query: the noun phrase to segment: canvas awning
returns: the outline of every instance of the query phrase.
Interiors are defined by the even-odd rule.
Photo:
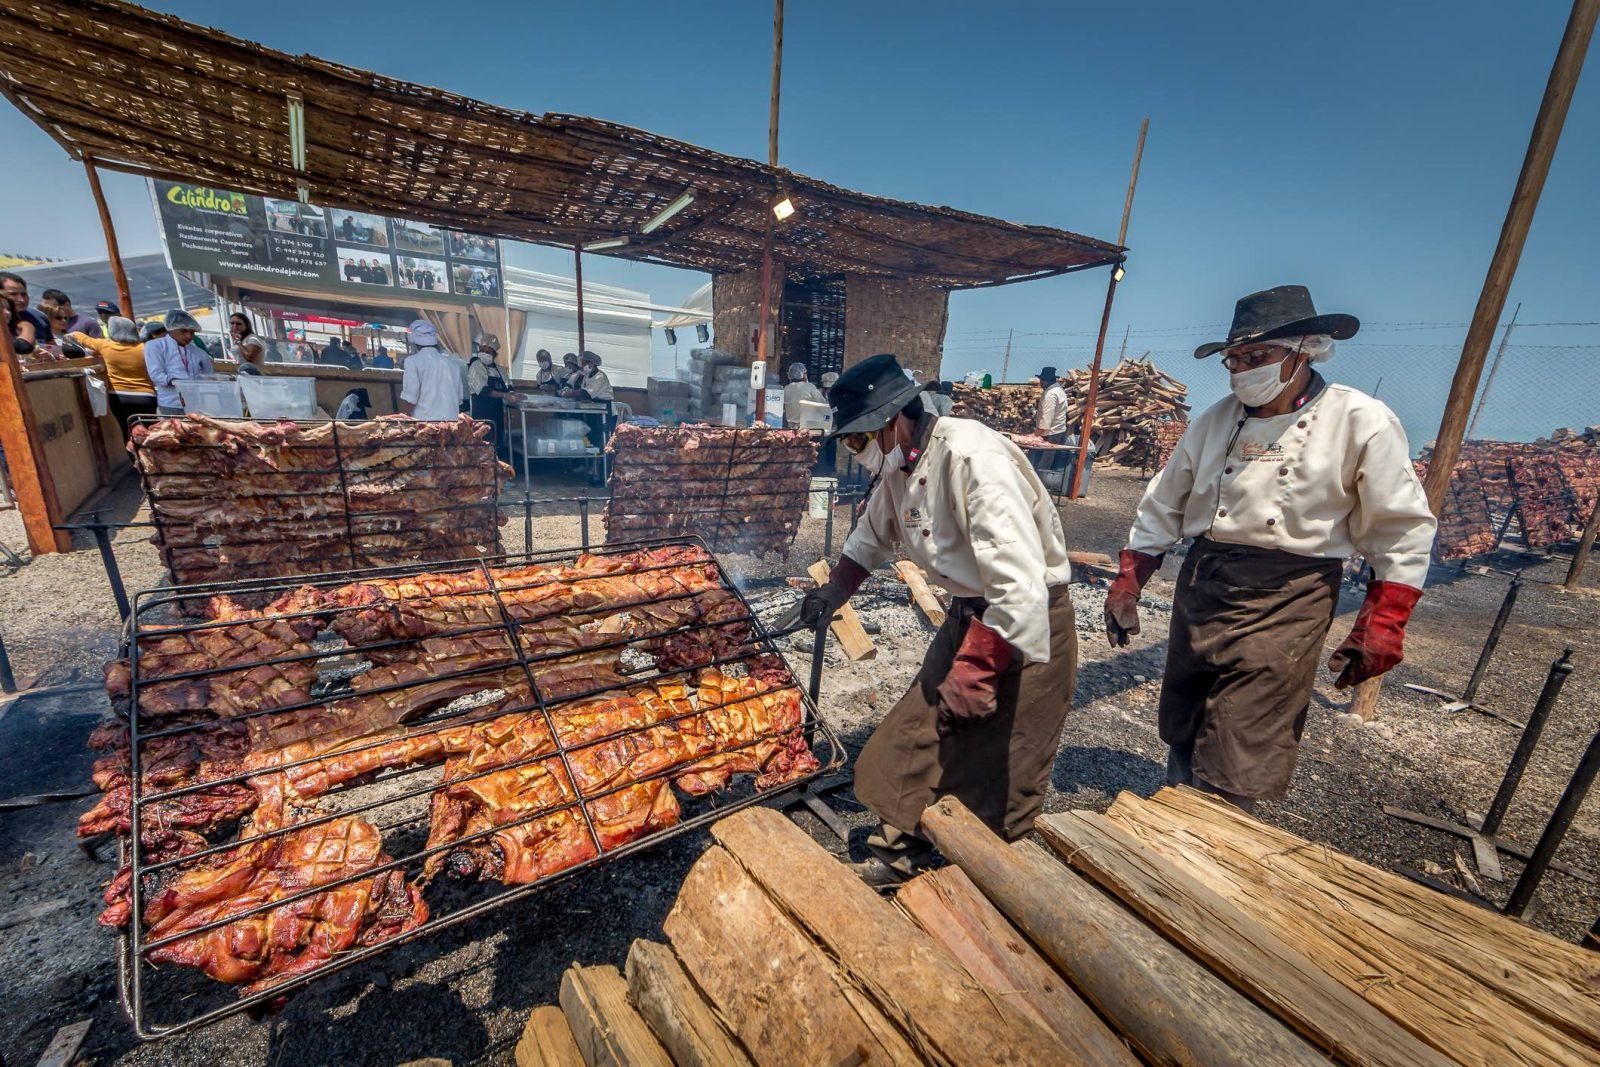
[[[277,197],[303,195],[316,204],[366,210],[504,238],[564,246],[627,235],[631,242],[605,254],[712,272],[743,271],[760,261],[767,211],[778,197],[790,198],[797,212],[777,228],[775,254],[792,278],[844,273],[900,279],[954,289],[1001,284],[1118,262],[1124,251],[1115,245],[1054,228],[1022,225],[961,211],[872,196],[651,133],[594,118],[515,111],[310,56],[290,55],[118,0],[0,0],[0,91],[69,152],[115,170]],[[647,236],[643,224],[691,189],[695,202]]]

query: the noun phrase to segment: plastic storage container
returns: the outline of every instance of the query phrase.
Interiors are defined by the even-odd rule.
[[[179,379],[174,382],[184,403],[187,412],[230,418],[244,418],[244,411],[242,394],[238,382],[231,378],[195,378],[191,379]]]
[[[316,379],[306,377],[241,375],[237,380],[251,417],[259,419],[285,418],[292,419],[312,419],[317,417]]]

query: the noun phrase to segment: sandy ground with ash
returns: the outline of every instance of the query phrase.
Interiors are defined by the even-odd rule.
[[[230,1019],[150,1046],[137,1043],[116,1001],[114,938],[94,923],[102,883],[112,874],[109,850],[96,862],[76,849],[71,830],[85,799],[0,813],[0,916],[31,905],[56,904],[55,910],[0,930],[0,981],[10,1009],[0,1017],[0,1050],[8,1063],[33,1063],[58,1026],[91,1018],[85,1057],[96,1064],[382,1064],[430,1056],[466,1063],[506,1064],[529,1008],[555,1000],[560,973],[572,961],[621,963],[634,937],[656,937],[685,872],[710,841],[703,832],[681,837],[314,983],[269,1020]],[[1517,740],[1516,728],[1475,712],[1446,713],[1437,700],[1402,688],[1408,681],[1454,692],[1464,685],[1507,584],[1505,576],[1437,568],[1407,635],[1407,661],[1392,674],[1374,723],[1353,722],[1325,670],[1320,677],[1291,794],[1259,812],[1269,822],[1386,868],[1409,867],[1502,902],[1522,865],[1505,857],[1506,883],[1467,878],[1473,854],[1465,841],[1385,816],[1385,803],[1455,820],[1487,808]],[[88,550],[33,560],[19,570],[0,565],[0,629],[20,681],[61,689],[0,705],[0,792],[12,796],[86,788],[90,758],[82,742],[107,705],[97,689],[101,664],[118,646],[119,626],[97,552]],[[1525,568],[1526,584],[1479,699],[1520,719],[1530,711],[1552,660],[1570,643],[1577,665],[1511,808],[1506,832],[1532,843],[1600,721],[1599,564],[1577,594],[1558,590],[1567,560],[1505,555],[1494,565]],[[1155,723],[1172,583],[1158,575],[1142,606],[1143,632],[1129,650],[1112,651],[1099,627],[1104,586],[1075,585],[1081,657],[1076,696],[1052,775],[1047,810],[1102,809],[1123,789],[1147,795],[1160,785],[1165,753]],[[879,572],[856,602],[879,647],[876,659],[850,664],[830,645],[820,705],[853,754],[910,683],[932,631],[892,573]],[[1136,473],[1096,470],[1092,498],[1062,507],[1070,548],[1116,554],[1144,482]],[[807,518],[789,558],[723,557],[758,609],[773,615],[799,594],[784,582],[823,552],[824,524]],[[1600,912],[1600,887],[1554,871],[1542,882],[1532,922],[1558,936],[1575,940]],[[838,855],[861,859],[872,820],[845,789],[833,803],[852,831],[845,843],[802,808],[794,817]],[[1600,874],[1600,797],[1591,797],[1568,835],[1559,859]],[[144,530],[120,535],[116,549],[130,590],[155,585],[162,577]],[[532,520],[536,548],[577,544],[579,523],[571,504],[545,504]],[[0,540],[20,551],[25,542],[15,512],[0,513]],[[1348,589],[1329,644],[1342,640],[1361,598]],[[106,504],[107,516],[131,515],[137,497],[127,490]],[[784,648],[801,678],[809,671],[809,648]],[[504,528],[507,548],[523,547],[521,516]],[[836,551],[848,521],[841,508]]]

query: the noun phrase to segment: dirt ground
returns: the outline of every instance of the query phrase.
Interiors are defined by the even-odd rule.
[[[299,993],[279,1015],[258,1022],[237,1015],[203,1030],[150,1045],[137,1042],[117,1003],[113,937],[94,923],[102,883],[111,875],[110,851],[91,861],[73,844],[74,821],[89,799],[0,812],[0,918],[32,905],[57,904],[54,911],[0,929],[0,986],[10,994],[0,1021],[0,1051],[7,1063],[33,1063],[56,1029],[83,1018],[93,1020],[82,1058],[96,1064],[384,1064],[436,1055],[460,1063],[506,1064],[528,1009],[555,999],[560,972],[572,961],[620,963],[635,937],[656,937],[682,877],[709,840],[692,833],[341,972]],[[1447,713],[1436,699],[1403,688],[1409,682],[1456,693],[1465,683],[1507,584],[1506,575],[1437,568],[1407,635],[1407,661],[1391,673],[1374,723],[1352,722],[1325,671],[1311,709],[1294,787],[1286,801],[1261,806],[1263,819],[1386,868],[1411,868],[1502,902],[1521,866],[1505,856],[1506,883],[1467,879],[1473,855],[1466,841],[1384,815],[1386,804],[1456,821],[1487,807],[1518,738],[1517,728],[1476,712]],[[19,681],[36,689],[0,707],[0,796],[84,790],[91,761],[82,741],[107,708],[98,686],[101,665],[118,647],[119,625],[97,552],[87,550],[0,568],[0,629]],[[1495,566],[1525,568],[1522,595],[1480,694],[1482,703],[1520,719],[1530,711],[1553,659],[1570,644],[1576,666],[1506,818],[1506,834],[1531,845],[1600,721],[1598,564],[1579,593],[1559,590],[1567,560],[1506,555]],[[1076,585],[1081,659],[1074,710],[1064,731],[1045,807],[1104,809],[1121,789],[1148,795],[1160,785],[1165,755],[1154,717],[1164,656],[1171,582],[1158,575],[1143,604],[1143,633],[1130,649],[1113,653],[1098,626],[1104,587]],[[892,575],[871,578],[856,603],[879,645],[876,659],[853,664],[828,654],[820,706],[854,753],[913,677],[931,630]],[[1091,498],[1062,506],[1071,549],[1116,553],[1144,483],[1134,472],[1096,470]],[[808,518],[789,559],[724,557],[758,609],[776,611],[795,596],[774,578],[798,574],[823,551],[824,523]],[[1532,922],[1558,936],[1575,940],[1600,912],[1600,887],[1552,871],[1541,884]],[[803,808],[794,817],[835,853],[860,858],[871,819],[844,790],[833,801],[852,832],[847,845]],[[1590,798],[1558,857],[1591,875],[1600,874],[1600,798]],[[162,576],[142,530],[120,535],[116,552],[130,590],[156,584]],[[579,525],[571,504],[545,504],[533,521],[536,547],[577,544]],[[1361,597],[1347,590],[1329,644],[1342,639]],[[20,551],[24,542],[15,513],[0,513],[0,541]],[[128,518],[138,499],[127,490],[103,505],[108,518]],[[520,515],[504,531],[508,549],[523,547]],[[790,661],[802,678],[809,669],[808,653],[791,648]]]

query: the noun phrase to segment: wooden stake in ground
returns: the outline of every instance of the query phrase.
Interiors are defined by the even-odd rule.
[[[853,607],[847,603],[843,605],[832,621],[831,628],[847,658],[853,661],[876,658],[876,648],[870,637],[865,632]],[[831,571],[830,565],[825,561],[818,560],[808,568],[808,575],[820,585],[828,581]]]
[[[1091,884],[1031,842],[1009,847],[956,800],[946,797],[922,814],[922,830],[1056,965],[1150,1063],[1249,1067],[1327,1064],[1325,1056]]]
[[[1575,0],[1538,112],[1526,154],[1455,373],[1430,460],[1425,486],[1431,509],[1438,516],[1446,498],[1487,354],[1525,243],[1600,12],[1600,0]]]
[[[935,628],[942,626],[946,618],[946,613],[940,601],[929,586],[923,573],[917,565],[909,561],[901,560],[894,564],[895,571],[911,592],[913,601]]]
[[[1576,589],[1579,585],[1600,529],[1600,493],[1597,493],[1595,504],[1588,519],[1563,584],[1567,590]]]

